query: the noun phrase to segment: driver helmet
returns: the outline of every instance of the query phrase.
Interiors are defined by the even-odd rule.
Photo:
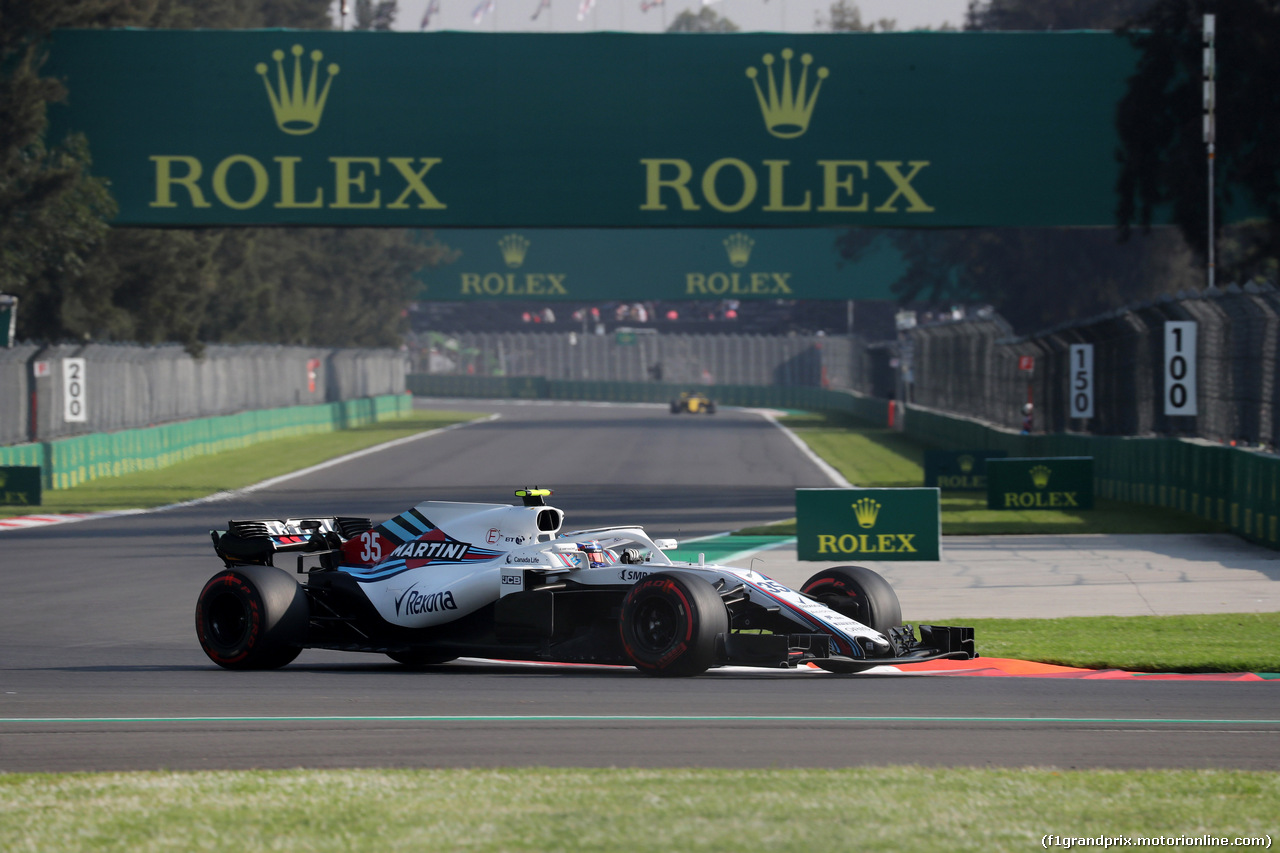
[[[604,550],[598,541],[590,541],[579,544],[580,549],[586,554],[590,568],[601,567],[608,565]]]

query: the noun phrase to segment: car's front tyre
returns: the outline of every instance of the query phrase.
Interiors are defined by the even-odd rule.
[[[868,568],[856,566],[841,566],[819,572],[807,580],[799,591],[814,598],[825,606],[883,634],[902,623],[900,603],[894,590],[882,576]],[[817,665],[832,672],[853,673],[871,668],[875,663],[858,664],[818,660]]]
[[[729,631],[729,613],[718,593],[708,582],[697,576],[678,572],[663,572],[650,575],[635,584],[624,599],[620,619],[620,633],[626,657],[641,671],[657,676],[690,676],[699,674],[717,663],[717,638]]]
[[[250,565],[230,568],[218,573],[206,583],[199,596],[195,613],[196,631],[202,648],[212,661],[227,669],[239,670],[279,668],[293,661],[300,653],[309,623],[309,607],[304,590],[289,574],[275,567]]]

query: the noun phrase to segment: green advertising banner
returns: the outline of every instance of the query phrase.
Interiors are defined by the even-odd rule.
[[[940,557],[940,491],[936,488],[832,489],[796,489],[797,529],[797,553],[800,560],[836,562],[853,560],[872,561],[938,561]]]
[[[37,466],[1,466],[0,471],[0,505],[18,505],[39,506],[42,501],[42,491],[41,468]]]
[[[433,235],[452,251],[451,260],[421,272],[420,299],[455,300],[507,298],[528,300],[705,299],[828,299],[893,300],[890,288],[906,268],[901,256],[887,239],[880,241],[855,264],[841,258],[836,241],[842,229],[725,230],[721,229],[538,229],[506,230],[436,230]]]
[[[1111,33],[663,34],[524,34],[165,30],[68,30],[55,33],[45,73],[64,79],[69,97],[49,110],[54,132],[84,131],[90,143],[94,172],[107,177],[119,206],[116,224],[156,226],[271,225],[636,228],[1057,226],[1113,225],[1117,171],[1114,114],[1138,55],[1125,39]]]
[[[924,457],[924,485],[947,490],[987,491],[987,459],[1007,457],[1007,452],[1002,450],[966,450],[958,451],[926,450]]]
[[[988,509],[1092,509],[1094,504],[1094,461],[1092,457],[1047,457],[1043,458],[1012,458],[987,460]]]

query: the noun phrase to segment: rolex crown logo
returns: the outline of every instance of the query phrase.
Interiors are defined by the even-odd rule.
[[[755,241],[745,233],[736,233],[726,238],[723,242],[728,254],[729,261],[735,267],[743,267],[748,263]]]
[[[531,242],[518,234],[511,234],[505,236],[498,241],[498,245],[502,254],[504,261],[509,268],[517,268],[521,266]]]
[[[773,69],[775,59],[772,54],[764,54],[763,59],[767,72],[767,97],[760,85],[758,69],[753,66],[746,69],[746,75],[752,80],[768,132],[778,138],[788,139],[799,137],[806,132],[822,81],[830,75],[826,67],[819,67],[816,72],[817,79],[810,92],[808,88],[809,79],[808,72],[813,60],[812,54],[801,55],[802,70],[797,85],[793,88],[791,61],[794,55],[793,49],[787,48],[780,52],[784,63],[780,92]]]
[[[874,527],[881,507],[880,503],[869,497],[863,497],[851,505],[860,528],[868,529]]]
[[[1030,475],[1034,484],[1037,489],[1043,489],[1047,487],[1052,470],[1042,465],[1037,465],[1030,470]]]
[[[958,464],[963,474],[970,474],[974,468],[975,460],[973,456],[966,454],[958,457]]]
[[[272,54],[276,67],[276,85],[274,89],[268,74],[268,64],[261,62],[256,65],[255,70],[262,78],[279,128],[286,133],[293,135],[305,135],[315,130],[319,125],[333,78],[339,71],[339,65],[331,63],[327,66],[328,75],[321,91],[317,92],[320,62],[323,57],[322,51],[314,50],[310,53],[311,65],[309,76],[304,76],[302,65],[303,46],[295,44],[291,50],[293,57],[292,82],[287,81],[284,60],[284,50],[275,50]]]

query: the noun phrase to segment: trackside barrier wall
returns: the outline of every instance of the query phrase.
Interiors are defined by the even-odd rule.
[[[726,385],[789,385],[867,391],[863,378],[869,375],[865,346],[859,338],[818,335],[691,334],[655,334],[639,331],[601,335],[564,332],[453,333],[433,335],[426,348],[415,355],[416,372],[438,375],[497,377],[534,376],[557,380],[688,383]]]
[[[89,435],[198,418],[403,393],[406,355],[391,349],[333,349],[293,346],[243,345],[211,345],[196,359],[177,345],[147,346],[106,344],[45,346],[25,345],[0,350],[0,445],[47,441],[77,435]],[[84,359],[82,421],[67,421],[64,374],[67,358]]]
[[[845,391],[797,386],[708,385],[644,382],[557,380],[538,377],[498,377],[409,374],[405,382],[412,393],[419,396],[577,400],[666,404],[684,391],[702,391],[722,405],[767,408],[845,412],[869,421],[882,424],[887,422],[889,401]]]
[[[995,426],[911,405],[903,418],[906,434],[928,446],[944,449],[1002,449],[1012,456],[1086,456],[1094,458],[1096,497],[1178,509],[1225,525],[1233,532],[1253,542],[1280,549],[1280,457],[1199,440],[1076,435],[1068,434],[1023,436]],[[658,383],[570,382],[537,378],[408,375],[407,384],[415,395],[501,398],[510,397],[664,403],[690,386]],[[751,386],[707,386],[700,389],[724,405],[844,412],[881,427],[888,422],[889,400],[824,389]]]
[[[153,427],[71,437],[46,442],[0,447],[0,465],[40,465],[45,489],[65,489],[99,478],[162,468],[191,458],[239,448],[274,439],[346,429],[406,415],[412,410],[412,398],[404,393],[312,405],[249,411],[231,415],[178,422]]]
[[[911,366],[912,384],[902,392],[908,402],[1018,430],[1029,384],[1035,404],[1035,430],[1054,433],[1073,431],[1095,435],[1180,437],[1280,446],[1280,418],[1275,417],[1280,398],[1280,293],[1269,285],[1248,284],[1243,289],[1235,285],[1138,305],[1017,339],[998,316],[920,326],[902,334],[897,346]],[[1194,321],[1197,325],[1198,416],[1164,415],[1164,325],[1170,321]],[[1094,345],[1094,417],[1086,421],[1069,417],[1068,392],[1071,380],[1070,345]],[[1036,369],[1029,375],[1018,370],[1019,357],[1032,356]]]
[[[1024,436],[961,418],[911,405],[905,418],[907,434],[927,445],[950,449],[982,449],[1005,450],[1010,456],[1033,457],[1093,456],[1097,497],[1176,509],[1225,525],[1246,540],[1280,549],[1280,457],[1199,440],[1075,435],[1065,434]]]

